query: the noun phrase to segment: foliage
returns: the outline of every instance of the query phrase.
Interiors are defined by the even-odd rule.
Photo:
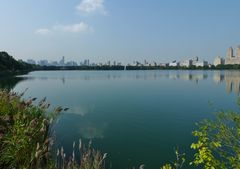
[[[47,115],[47,110],[50,105],[46,102],[46,98],[40,101],[37,106],[34,106],[33,103],[37,98],[32,98],[28,100],[20,99],[23,94],[19,94],[12,92],[4,91],[0,91],[0,168],[35,168],[46,165],[50,155],[50,146],[53,141],[49,136],[50,132],[50,126],[54,117],[60,112],[60,108],[56,109],[54,113],[50,115]]]
[[[185,163],[185,154],[180,154],[178,150],[176,150],[175,153],[176,157],[176,161],[171,164],[166,164],[162,167],[160,168],[163,169],[180,169],[182,168],[184,163]]]
[[[213,66],[213,69],[221,69],[219,70],[224,69],[237,69],[235,70],[240,69],[240,65],[238,64],[232,64],[234,65],[229,64],[227,65],[221,65]]]
[[[3,89],[7,90],[9,91],[15,87],[18,82],[19,84],[19,82],[24,80],[24,77],[0,77],[0,90]]]
[[[38,107],[32,105],[32,103],[37,99],[35,98],[26,101],[21,99],[22,94],[20,95],[13,92],[10,93],[6,91],[0,91],[0,136],[1,134],[0,141],[0,164],[1,168],[37,168],[37,166],[42,166],[48,160],[49,150],[49,146],[52,141],[48,136],[49,129],[50,123],[50,118],[46,116],[46,110],[49,106],[49,104],[45,102],[45,100],[40,101]]]
[[[0,71],[16,71],[29,70],[33,69],[33,65],[28,64],[20,60],[18,61],[16,60],[6,52],[0,52]]]
[[[32,98],[28,100],[22,99],[23,93],[19,94],[5,90],[0,91],[0,168],[17,169],[40,169],[44,168],[49,169],[103,169],[105,164],[105,159],[108,154],[102,154],[91,147],[91,141],[87,148],[82,144],[81,140],[79,140],[79,145],[80,159],[76,161],[75,154],[75,142],[73,145],[73,155],[67,160],[63,148],[57,152],[57,159],[55,160],[51,152],[51,148],[53,144],[52,131],[51,127],[54,121],[61,111],[67,111],[68,107],[64,109],[60,107],[55,108],[51,114],[47,111],[50,105],[45,98],[36,103],[37,98]]]
[[[191,148],[197,151],[194,156],[194,161],[191,163],[192,165],[201,166],[206,169],[213,169],[217,168],[220,169],[233,168],[237,169],[240,168],[240,114],[235,112],[219,112],[216,117],[216,120],[205,120],[198,124],[199,129],[193,132],[193,135],[198,138],[197,142],[192,144]]]

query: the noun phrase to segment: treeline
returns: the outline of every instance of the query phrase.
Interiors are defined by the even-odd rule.
[[[240,65],[223,65],[213,66],[215,65],[200,67],[202,66],[192,66],[188,67],[176,66],[134,66],[130,65],[126,66],[110,66],[106,65],[98,66],[66,66],[62,67],[58,66],[40,66],[38,65],[34,67],[38,70],[218,70],[235,69],[240,69]]]
[[[0,72],[15,72],[31,70],[34,68],[34,65],[32,65],[22,61],[23,60],[18,60],[18,61],[11,56],[6,52],[0,52]]]

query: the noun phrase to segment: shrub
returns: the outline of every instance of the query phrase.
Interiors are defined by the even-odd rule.
[[[216,120],[204,120],[198,124],[198,130],[194,131],[193,134],[198,139],[197,142],[192,144],[190,147],[198,152],[194,156],[194,160],[191,164],[198,166],[201,166],[206,169],[215,169],[213,168],[222,169],[231,168],[240,169],[240,114],[236,112],[230,112],[219,112],[216,117]]]

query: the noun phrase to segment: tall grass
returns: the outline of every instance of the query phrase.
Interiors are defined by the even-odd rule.
[[[0,93],[0,168],[17,169],[44,169],[42,168],[51,169],[104,169],[104,161],[106,157],[106,154],[102,155],[99,151],[94,150],[90,145],[85,149],[81,141],[79,141],[79,150],[81,158],[77,160],[75,156],[75,143],[74,143],[72,156],[67,157],[63,148],[57,151],[57,160],[52,156],[51,149],[54,142],[52,135],[52,125],[61,111],[66,111],[67,108],[64,109],[60,107],[55,108],[53,112],[48,112],[50,105],[45,98],[37,102],[37,98],[31,98],[27,100],[23,99],[22,97],[24,93],[18,94],[14,92],[10,92],[6,90],[2,90]]]
[[[71,156],[68,157],[68,159],[66,159],[66,155],[64,152],[64,151],[63,147],[57,150],[56,168],[59,169],[105,169],[105,160],[107,156],[107,153],[103,154],[102,155],[100,151],[96,151],[91,145],[91,141],[89,142],[88,147],[84,147],[86,146],[82,143],[81,139],[79,139],[79,143],[77,147],[74,145],[76,145],[74,141],[73,144],[73,150]],[[79,154],[79,158],[78,158],[74,155],[77,153]]]

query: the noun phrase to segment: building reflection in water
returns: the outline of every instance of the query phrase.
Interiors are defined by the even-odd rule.
[[[240,71],[226,71],[225,73],[226,89],[227,93],[231,93],[233,90],[235,94],[239,95],[240,87]]]
[[[82,80],[86,81],[97,80],[117,80],[121,79],[122,80],[126,79],[147,80],[156,80],[164,78],[176,80],[178,79],[183,80],[192,81],[197,84],[201,81],[210,78],[217,84],[223,83],[225,80],[226,86],[226,92],[229,93],[233,92],[239,95],[240,91],[240,71],[234,70],[218,70],[214,71],[198,70],[160,70],[156,71],[121,71],[99,72],[87,72],[77,74],[77,76],[72,76],[70,73],[70,76],[66,75],[59,75],[55,76],[51,75],[47,76],[45,75],[35,76],[22,76],[26,79],[31,80],[41,79],[39,80],[52,80],[59,79],[63,85],[69,80]]]
[[[203,71],[180,71],[178,72],[169,72],[168,76],[165,77],[168,77],[170,79],[178,79],[192,81],[196,83],[196,85],[199,81],[204,80],[208,78],[208,73]]]
[[[215,71],[213,75],[213,81],[218,84],[224,82],[225,80],[226,86],[226,92],[229,93],[233,92],[238,95],[239,95],[240,91],[240,71]]]
[[[225,71],[213,71],[212,78],[215,83],[219,84],[223,82],[227,83],[226,84],[226,92],[229,93],[233,92],[238,95],[239,95],[240,91],[240,71],[232,70],[233,71],[227,70]],[[181,72],[169,72],[169,74],[165,77],[168,77],[170,79],[179,79],[193,81],[197,83],[202,80],[204,80],[208,78],[209,75],[210,77],[211,72],[207,71],[185,71]]]
[[[213,81],[218,84],[224,81],[224,72],[222,71],[214,71],[213,76]]]

